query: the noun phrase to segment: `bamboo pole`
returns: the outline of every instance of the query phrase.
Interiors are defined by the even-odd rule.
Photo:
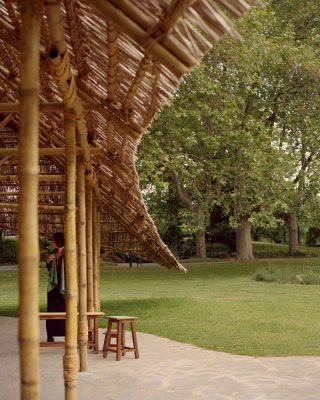
[[[76,239],[76,162],[75,139],[75,120],[65,119],[66,155],[66,198],[65,221],[65,245],[66,299],[66,326],[65,349],[65,354],[63,359],[65,387],[65,400],[76,400],[76,388],[78,364],[77,349],[77,292],[78,288],[77,281]]]
[[[107,52],[108,56],[107,77],[108,81],[107,82],[108,101],[114,104],[116,102],[118,79],[118,33],[113,24],[111,20],[107,20]]]
[[[166,30],[159,26],[159,20],[157,16],[149,13],[145,13],[138,7],[134,3],[129,0],[116,0],[117,7],[134,21],[142,28],[147,31],[149,31],[151,26],[152,27],[158,26],[158,31],[166,32]],[[183,44],[176,38],[172,35],[168,36],[161,37],[160,42],[171,52],[186,65],[190,67],[197,65],[197,60]],[[172,1],[169,7],[170,7],[175,3],[180,3]],[[183,4],[187,1],[179,2]]]
[[[47,210],[64,210],[65,208],[65,206],[61,205],[54,205],[38,204],[37,207],[38,209]],[[20,200],[19,203],[8,203],[0,202],[0,208],[15,208],[19,209],[20,205]]]
[[[97,213],[98,215],[96,197],[97,196],[93,196],[92,209],[92,217],[93,227],[92,231],[93,251],[93,307],[94,311],[98,311],[98,248],[97,250],[98,234],[97,230],[98,228],[97,224],[98,222],[98,218]]]
[[[8,156],[6,156],[2,159],[0,161],[0,166],[1,168],[4,164],[5,167],[7,167],[7,165],[11,157],[9,154]]]
[[[95,90],[93,86],[77,78],[76,82],[78,86],[77,89],[77,93],[80,99],[84,101],[89,107],[94,106],[95,109],[104,116],[107,120],[114,119],[114,123],[115,127],[119,130],[119,133],[123,132],[127,134],[131,137],[136,139],[140,138],[143,131],[142,127],[133,121],[129,121],[129,124],[125,123],[119,115],[115,114],[115,110],[110,111],[106,105],[103,96],[99,95],[99,91]],[[3,78],[15,89],[19,81],[18,77],[11,80],[10,75],[11,77],[10,71],[6,68],[0,64],[0,74],[3,74]],[[17,44],[18,38],[17,40],[10,44],[19,51],[21,47]],[[48,128],[45,123],[41,121],[41,124]],[[41,52],[41,55],[46,56],[45,52]],[[0,38],[2,38],[1,34],[4,32],[0,30]],[[0,28],[3,21],[2,22],[0,18]],[[4,41],[9,42],[4,39]],[[11,33],[14,35],[14,32]]]
[[[5,119],[1,121],[0,126],[0,130],[4,129],[9,122],[11,121],[12,117],[11,113],[10,113],[4,118]]]
[[[101,267],[100,262],[101,258],[100,253],[101,255],[101,223],[100,206],[97,211],[97,254],[98,258],[97,273],[97,295],[98,307],[97,311],[100,311],[101,304],[100,303],[100,285]]]
[[[61,191],[39,191],[38,194],[40,196],[48,196],[57,195],[61,196],[65,194],[65,192]],[[0,191],[0,196],[18,196],[19,194],[19,190],[15,191]]]
[[[92,233],[92,188],[89,184],[86,187],[86,241],[87,255],[87,309],[90,313],[94,311],[93,304],[93,264]],[[89,326],[89,329],[92,329],[92,326]]]
[[[65,148],[63,147],[50,147],[48,148],[40,148],[39,151],[39,155],[42,156],[60,156],[65,155]],[[18,147],[14,148],[0,148],[0,155],[7,155],[16,156],[18,153]],[[90,153],[93,155],[103,155],[105,150],[101,147],[90,147]],[[77,156],[82,154],[82,149],[78,147],[76,148],[76,152]]]
[[[134,139],[139,139],[143,132],[143,130],[140,125],[130,120],[128,124],[124,123],[122,115],[118,115],[114,110],[110,111],[106,106],[105,102],[102,97],[97,90],[91,87],[85,82],[77,80],[78,87],[77,92],[82,100],[86,103],[88,107],[92,107],[104,116],[108,121],[111,119],[116,129],[117,127],[119,134],[127,134]]]
[[[40,181],[59,182],[64,182],[65,178],[65,176],[63,175],[39,175],[38,180]],[[4,182],[18,182],[19,180],[19,176],[17,175],[0,175],[0,180],[1,184],[4,184]],[[22,150],[21,153],[25,152],[25,150]],[[38,152],[37,150],[37,154],[39,154]]]
[[[146,49],[158,60],[168,68],[179,78],[189,71],[192,67],[198,63],[196,59],[195,62],[192,66],[188,66],[167,49],[161,44],[151,37],[148,37],[147,32],[131,19],[127,15],[108,0],[88,0],[89,4],[97,9],[109,19],[111,19],[115,25],[120,31],[124,32],[140,45]],[[149,28],[153,28],[150,25]]]
[[[19,161],[19,180],[20,184],[19,203],[19,237],[18,248],[19,280],[19,335],[21,400],[40,400],[39,385],[39,343],[40,337],[38,316],[39,298],[39,250],[38,227],[38,207],[37,203],[38,193],[39,158],[38,150],[39,138],[39,56],[40,34],[40,20],[41,16],[38,1],[34,0],[27,0],[21,3],[22,33],[22,52],[20,68],[20,123],[19,138],[20,142]]]
[[[87,353],[88,331],[88,320],[86,315],[87,309],[87,270],[86,259],[87,255],[86,250],[86,215],[85,192],[85,169],[84,165],[81,161],[78,166],[77,177],[78,210],[78,245],[79,267],[79,333],[78,337],[79,341],[80,365],[80,371],[87,371]]]
[[[54,112],[63,112],[64,108],[64,106],[62,102],[51,102],[53,103],[47,102],[41,102],[40,101],[39,106],[41,112],[49,113]],[[8,103],[0,103],[0,112],[3,113],[18,113],[19,111],[19,102],[10,102]]]
[[[52,46],[49,52],[49,63],[52,69],[52,73],[56,80],[64,101],[64,105],[74,113],[76,117],[76,121],[79,143],[83,150],[83,156],[87,172],[92,172],[91,158],[90,155],[89,145],[87,141],[87,130],[84,118],[84,110],[81,102],[77,94],[74,74],[71,69],[69,62],[69,56],[66,42],[64,32],[63,18],[60,1],[54,0],[46,0],[46,12],[48,20],[48,24],[50,31],[50,35],[52,42]]]

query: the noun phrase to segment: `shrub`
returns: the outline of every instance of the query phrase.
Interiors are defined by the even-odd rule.
[[[186,241],[184,242],[183,242],[179,249],[178,255],[180,259],[186,259],[195,256],[196,252],[196,249],[195,242],[191,241]]]
[[[317,241],[320,235],[320,229],[318,228],[313,227],[309,227],[309,228],[306,235],[306,245],[309,246],[315,246],[317,245]]]
[[[265,266],[257,269],[253,279],[257,281],[268,282],[289,283],[293,284],[320,285],[320,266],[314,264],[304,265],[296,265],[292,264],[284,265],[277,265],[269,264]]]
[[[13,239],[2,239],[0,242],[0,263],[10,263],[14,264],[17,263],[17,240]]]
[[[41,238],[39,239],[40,251],[40,261],[45,261],[48,254],[51,253],[52,253],[53,250],[51,246],[51,242],[49,239],[45,238]]]
[[[230,250],[229,246],[223,243],[213,243],[207,246],[207,257],[217,258],[221,258],[228,257],[230,254]]]
[[[229,250],[229,252],[234,252],[236,249],[236,233],[234,228],[233,228],[229,225],[225,223],[221,223],[219,224],[215,224],[215,226],[208,229],[206,233],[206,237],[207,241],[213,245],[218,244],[224,244]]]

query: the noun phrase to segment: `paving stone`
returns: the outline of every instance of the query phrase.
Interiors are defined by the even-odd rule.
[[[78,400],[233,400],[320,400],[320,357],[254,357],[240,356],[200,349],[192,345],[182,344],[163,338],[138,332],[140,359],[135,360],[133,354],[129,353],[119,362],[115,361],[115,355],[111,354],[105,359],[99,354],[89,353],[88,362],[89,370],[78,374]],[[0,333],[2,341],[0,348],[0,400],[13,400],[19,398],[19,388],[16,384],[19,380],[19,374],[17,332],[17,318],[0,317]],[[55,400],[64,398],[64,387],[62,367],[63,348],[41,348],[40,353],[41,381],[41,400]],[[45,324],[41,322],[41,334],[45,338]],[[103,329],[100,333],[100,348],[104,340]]]

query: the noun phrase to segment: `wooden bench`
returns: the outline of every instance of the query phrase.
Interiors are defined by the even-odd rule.
[[[89,331],[88,343],[88,347],[92,348],[95,353],[99,353],[99,342],[98,325],[98,321],[99,317],[106,315],[102,312],[87,312],[88,322],[93,319],[93,329],[91,332]],[[66,312],[39,312],[39,320],[66,320]],[[54,342],[40,341],[40,347],[65,347],[65,341]]]

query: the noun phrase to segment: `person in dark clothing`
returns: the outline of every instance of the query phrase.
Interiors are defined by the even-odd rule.
[[[64,236],[63,232],[57,232],[53,234],[52,245],[54,249],[54,254],[48,254],[46,266],[48,270],[48,279],[47,302],[47,312],[66,312],[65,295],[65,280],[64,257]],[[65,320],[46,320],[47,337],[47,341],[52,342],[56,336],[65,336]]]

